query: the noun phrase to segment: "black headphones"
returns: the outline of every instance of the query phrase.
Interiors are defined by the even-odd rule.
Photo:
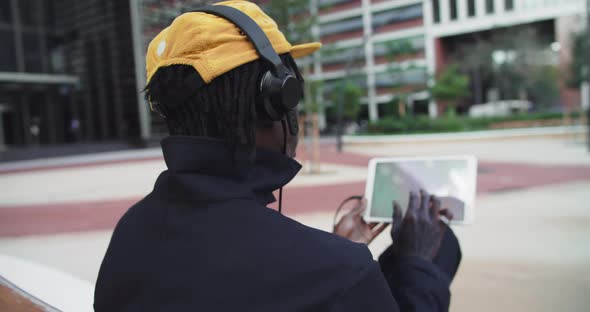
[[[212,14],[225,19],[237,26],[249,39],[254,46],[260,58],[272,64],[272,68],[263,74],[260,83],[260,103],[257,103],[257,112],[262,113],[272,121],[277,121],[281,120],[286,116],[289,131],[291,135],[296,135],[298,131],[297,113],[295,109],[298,103],[303,96],[302,84],[288,69],[282,62],[266,35],[256,22],[252,20],[249,16],[239,10],[232,7],[220,5],[210,5],[189,12],[202,12]],[[153,102],[153,109],[163,115],[158,104]]]

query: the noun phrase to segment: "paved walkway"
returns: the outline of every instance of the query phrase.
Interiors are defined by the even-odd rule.
[[[18,236],[101,230],[112,228],[127,208],[150,192],[159,173],[166,169],[159,150],[151,149],[137,153],[119,152],[53,160],[44,166],[41,161],[25,162],[28,166],[21,164],[9,164],[4,166],[4,172],[0,172],[0,189],[4,190],[0,195],[0,236]],[[323,145],[322,150],[322,161],[321,174],[315,175],[302,172],[284,190],[284,210],[287,215],[294,215],[333,210],[342,199],[353,194],[364,194],[366,166],[371,155],[425,154],[426,146],[406,146],[402,151],[382,146],[350,149],[355,152],[336,153],[334,145]],[[586,167],[582,157],[577,154],[564,165],[554,166],[554,158],[544,157],[546,163],[528,164],[516,162],[504,162],[492,161],[496,158],[484,153],[479,166],[478,193],[483,194],[566,182],[590,179],[590,161]],[[522,156],[517,152],[488,144],[479,146],[471,144],[444,145],[445,149],[464,154],[469,150],[477,154],[481,149],[497,151],[505,150],[507,155]],[[557,142],[550,140],[544,143],[554,149]],[[507,146],[519,146],[523,143],[503,142]],[[536,147],[540,142],[527,142]],[[577,162],[570,160],[576,157],[581,159]]]
[[[330,231],[333,210],[342,199],[350,194],[363,194],[367,160],[372,156],[474,154],[480,158],[476,220],[474,225],[456,228],[464,253],[464,260],[453,287],[452,311],[586,311],[590,301],[586,294],[590,289],[589,269],[590,257],[590,212],[587,202],[590,186],[590,156],[583,146],[566,141],[541,139],[461,144],[407,144],[403,146],[368,146],[349,148],[342,154],[336,153],[333,145],[322,146],[323,175],[302,174],[284,190],[284,209],[286,214],[308,225]],[[114,225],[124,211],[151,189],[155,178],[164,166],[158,150],[145,150],[143,155],[93,155],[94,161],[54,159],[54,163],[37,162],[35,166],[10,164],[0,168],[0,248],[0,253],[23,258],[57,268],[93,283]],[[377,256],[391,241],[383,234],[369,247]]]

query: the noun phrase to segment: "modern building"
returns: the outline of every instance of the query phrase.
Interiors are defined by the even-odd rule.
[[[427,22],[426,40],[432,44],[427,45],[431,51],[427,60],[429,68],[432,72],[444,67],[459,44],[464,46],[499,35],[510,36],[518,36],[526,28],[535,39],[537,52],[528,56],[530,61],[557,67],[560,75],[558,103],[566,110],[582,106],[579,88],[570,89],[566,84],[572,55],[572,35],[586,29],[586,0],[433,0],[424,2],[425,18]],[[495,101],[503,92],[501,82],[491,86],[486,86],[485,81],[478,87],[476,77],[471,76],[474,96],[469,100],[474,104],[489,101]],[[500,49],[493,53],[493,63],[500,66],[509,61],[514,51]],[[581,94],[587,93],[585,84]],[[522,45],[528,44],[522,41]]]
[[[391,108],[391,105],[381,105],[390,102],[395,95],[403,94],[405,98],[415,104],[415,109],[428,112],[428,96],[427,92],[428,74],[424,11],[423,0],[394,0],[390,1],[368,0],[317,0],[318,25],[316,33],[324,45],[321,52],[314,57],[314,69],[312,79],[324,81],[322,85],[324,96],[324,101],[328,106],[338,101],[334,91],[344,78],[355,82],[365,90],[361,102],[366,104],[361,111],[362,117],[374,120]]]
[[[0,47],[0,151],[6,148],[57,145],[73,143],[117,142],[142,143],[165,131],[161,118],[152,118],[141,92],[145,84],[145,70],[144,59],[147,45],[152,38],[182,12],[210,1],[196,0],[97,0],[89,1],[67,0],[2,0],[0,4],[0,39],[3,43]]]
[[[320,54],[314,57],[314,69],[312,79],[324,81],[324,102],[330,104],[335,86],[344,79],[358,83],[366,90],[361,102],[366,104],[363,114],[371,120],[376,120],[390,109],[392,99],[401,95],[415,113],[425,113],[435,117],[440,110],[426,91],[432,77],[446,65],[458,42],[464,43],[480,36],[486,37],[497,31],[509,33],[524,25],[530,25],[546,36],[546,48],[557,52],[557,65],[565,68],[569,62],[571,34],[583,26],[585,0],[312,0],[312,10],[317,10],[318,18],[317,35],[325,45]],[[579,92],[563,87],[561,91],[562,104],[568,106],[579,105]],[[472,104],[493,100],[493,87],[484,85],[483,96],[472,100]]]
[[[150,40],[179,14],[205,3],[216,2],[205,0],[2,0],[0,4],[0,97],[0,148],[87,142],[142,142],[165,133],[163,121],[148,110],[141,91],[145,84],[145,50]],[[446,65],[459,43],[470,42],[476,37],[485,38],[496,32],[508,32],[524,25],[530,25],[549,36],[544,41],[557,53],[551,61],[564,68],[570,60],[570,34],[583,24],[584,0],[309,0],[310,11],[318,16],[311,33],[325,44],[321,51],[303,62],[311,66],[309,79],[322,82],[318,99],[325,103],[322,107],[323,126],[339,99],[338,84],[349,80],[362,88],[361,118],[375,120],[390,113],[392,100],[402,97],[414,113],[437,115],[440,109],[426,92],[434,74]],[[476,103],[494,100],[494,89],[485,83],[479,86],[480,96],[469,101]],[[575,105],[580,101],[578,92],[562,87],[561,96],[564,105]],[[264,5],[268,0],[254,1]],[[507,50],[503,58],[510,56]]]
[[[0,146],[52,145],[75,142],[127,141],[139,137],[138,117],[135,92],[136,88],[128,2],[115,0],[87,1],[65,0],[0,0],[0,91]]]

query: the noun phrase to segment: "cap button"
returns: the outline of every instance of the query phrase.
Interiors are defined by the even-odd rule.
[[[162,55],[164,52],[166,48],[166,43],[163,39],[159,44],[157,48],[157,50],[156,52],[158,56],[162,56]]]

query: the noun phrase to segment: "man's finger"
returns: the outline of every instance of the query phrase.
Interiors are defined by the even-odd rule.
[[[362,199],[357,201],[354,207],[351,211],[350,213],[356,215],[358,215],[362,213],[365,209],[366,204],[366,200],[364,198]]]
[[[415,192],[411,191],[409,196],[409,200],[408,207],[406,213],[406,217],[413,216],[411,217],[415,217],[418,215],[419,205],[419,201],[418,196]]]
[[[449,220],[449,221],[453,219],[454,218],[454,214],[448,209],[443,209],[439,210],[439,215],[443,216]]]
[[[428,213],[429,209],[431,203],[429,194],[424,190],[420,190],[420,197],[419,214],[424,217],[427,217],[429,212]]]
[[[440,211],[441,211],[441,201],[438,197],[434,196],[431,196],[430,199],[431,203],[430,208],[430,216],[432,220],[434,220],[438,219]]]

